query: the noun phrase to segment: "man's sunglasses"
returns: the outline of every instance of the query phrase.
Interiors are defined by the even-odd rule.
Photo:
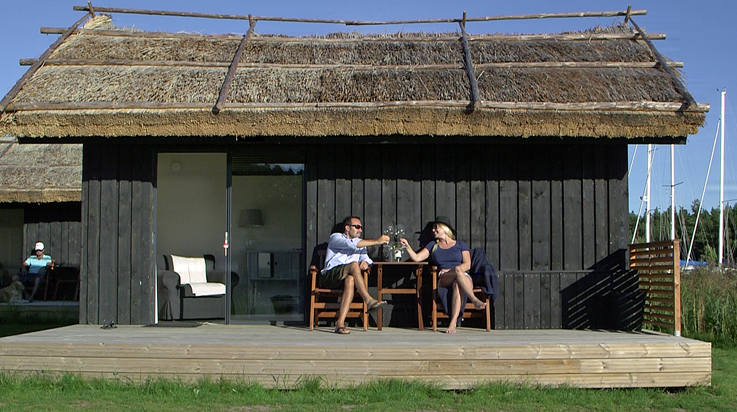
[[[351,226],[355,228],[360,230],[361,228],[362,230],[362,225],[351,224],[348,226]]]

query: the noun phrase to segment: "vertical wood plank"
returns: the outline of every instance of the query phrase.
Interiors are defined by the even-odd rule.
[[[117,296],[117,321],[122,324],[129,324],[133,322],[131,314],[132,306],[135,304],[131,298],[132,280],[132,252],[131,248],[132,230],[132,221],[134,214],[132,207],[132,173],[134,166],[133,160],[138,160],[141,156],[134,156],[130,149],[123,150],[119,158],[120,166],[120,172],[118,182],[119,209],[118,214],[118,252],[117,281],[118,285]]]
[[[515,275],[513,280],[514,298],[513,329],[525,329],[525,310],[528,304],[526,301],[527,297],[525,287],[525,280],[524,273],[518,271]]]
[[[518,218],[517,216],[519,245],[518,256],[518,269],[529,271],[532,267],[532,201],[531,197],[532,187],[532,178],[530,153],[531,149],[526,146],[520,146],[517,153],[518,157],[518,209]]]
[[[88,301],[89,269],[89,259],[87,253],[87,245],[89,244],[88,235],[88,224],[90,193],[89,187],[90,183],[89,166],[83,168],[81,212],[80,230],[79,234],[80,238],[80,250],[79,254],[80,276],[79,311],[79,324],[88,324],[89,315],[87,303]],[[90,149],[88,144],[83,144],[83,165],[91,165],[92,157],[86,154]]]
[[[490,262],[495,265],[497,269],[501,270],[502,266],[500,257],[502,238],[500,231],[500,183],[499,158],[502,147],[497,146],[492,148],[487,148],[485,152],[486,166],[486,202],[485,206],[486,210],[486,247],[487,257]]]
[[[561,283],[560,274],[553,272],[547,272],[550,279],[550,323],[549,327],[553,329],[562,328],[562,316]]]
[[[375,160],[381,158],[382,153],[377,145],[370,145],[365,147],[365,172],[366,179],[364,183],[365,188],[364,215],[362,219],[363,226],[367,228],[363,231],[367,237],[369,233],[378,235],[383,231],[382,223],[382,197],[381,164]]]
[[[467,157],[471,170],[470,193],[470,235],[469,239],[473,247],[479,247],[483,249],[487,252],[487,259],[489,259],[488,252],[488,246],[486,230],[487,213],[487,197],[485,179],[486,173],[485,145],[474,146],[469,146],[469,151]]]
[[[517,309],[516,305],[522,305],[523,301],[516,301],[517,297],[515,291],[515,278],[518,273],[510,271],[508,272],[504,272],[504,297],[503,301],[504,305],[504,324],[506,329],[515,329],[518,327],[515,323],[515,313]]]
[[[336,222],[348,216],[352,215],[352,182],[350,178],[351,174],[351,152],[349,147],[344,145],[338,145],[334,148],[332,160],[335,164],[335,214]]]
[[[435,166],[436,162],[436,146],[430,146],[425,150],[421,151],[420,156],[422,160],[421,165],[421,224],[420,231],[424,230],[427,223],[435,219],[437,209],[435,200],[436,180]],[[422,239],[423,241],[416,245],[416,247],[424,247],[426,239]]]
[[[436,211],[436,216],[447,216],[453,225],[457,227],[456,216],[456,169],[455,165],[456,159],[456,152],[446,145],[438,149],[436,167],[436,191],[435,195]]]
[[[119,206],[117,172],[118,166],[117,150],[111,150],[106,146],[103,159],[106,168],[100,184],[100,201],[101,207],[100,216],[99,275],[99,317],[103,323],[113,321],[120,323],[117,318],[118,304],[117,299],[118,279],[117,275],[118,259],[118,214]]]
[[[582,174],[581,178],[582,198],[582,264],[581,268],[593,268],[596,263],[596,229],[595,212],[596,206],[595,191],[595,153],[594,146],[588,145],[582,146]]]
[[[88,184],[88,207],[86,217],[86,242],[84,246],[84,251],[87,261],[85,268],[85,278],[87,282],[85,304],[80,299],[80,305],[86,304],[87,319],[82,323],[99,324],[99,297],[100,251],[101,187],[101,176],[100,169],[103,163],[104,150],[98,145],[85,145],[83,149],[84,163],[86,167],[82,169]]]
[[[576,146],[569,146],[567,152],[566,159],[564,163],[564,179],[563,183],[564,203],[563,211],[564,233],[563,246],[564,244],[564,270],[573,270],[580,269],[582,264],[583,243],[582,236],[583,232],[582,227],[582,192],[580,174],[581,176],[581,156],[580,147]]]
[[[420,232],[423,228],[421,217],[422,213],[421,208],[421,159],[415,154],[416,148],[412,146],[402,146],[397,166],[397,222],[403,224],[406,230],[405,236],[413,247],[417,247],[415,241],[417,237],[414,232]]]
[[[141,292],[132,293],[134,302],[138,300],[148,304],[132,306],[140,311],[131,317],[136,324],[147,324],[153,322],[155,318],[154,312],[155,308],[153,304],[156,277],[155,276],[155,245],[153,236],[155,232],[155,206],[156,202],[154,185],[156,177],[156,159],[154,150],[148,147],[143,146],[138,148],[142,153],[143,160],[142,165],[142,201],[144,205],[142,220],[142,240],[139,251],[140,255],[134,262],[140,262],[141,268],[141,278],[133,281],[132,285],[139,286]]]
[[[473,217],[471,205],[471,188],[470,184],[471,178],[471,171],[470,169],[471,163],[468,151],[469,146],[454,147],[456,167],[455,189],[456,189],[455,197],[456,201],[456,222],[457,239],[463,240],[471,247],[477,247],[471,241],[471,221]]]
[[[357,216],[364,216],[365,194],[364,182],[365,174],[365,164],[366,162],[365,153],[362,146],[354,145],[351,149],[352,154],[351,171],[351,187],[352,191],[351,200],[351,214]]]
[[[564,243],[563,218],[564,220],[563,209],[564,202],[563,193],[563,149],[558,145],[554,145],[550,147],[550,162],[551,166],[550,171],[551,210],[550,247],[551,253],[550,266],[551,270],[562,270],[564,265],[564,260],[563,251]]]
[[[305,151],[305,215],[305,228],[306,240],[305,267],[308,268],[311,263],[313,251],[317,244],[322,243],[318,238],[318,214],[317,210],[318,198],[318,184],[317,169],[319,160],[317,156],[318,154],[315,146],[308,146]]]
[[[505,294],[505,284],[507,277],[503,272],[498,272],[497,289],[497,297],[494,306],[494,320],[496,329],[508,329],[505,315],[506,311]]]
[[[518,162],[517,148],[514,146],[505,146],[502,150],[503,155],[500,158],[500,180],[499,184],[500,202],[500,236],[502,240],[500,243],[500,269],[505,270],[519,270],[518,252],[519,253],[518,211],[517,160]]]
[[[607,152],[605,146],[598,145],[595,150],[595,172],[595,181],[594,196],[595,212],[594,216],[596,229],[595,238],[595,259],[597,263],[596,268],[599,267],[609,254],[609,247],[608,243],[609,239],[608,215],[609,211],[608,186],[607,179]]]
[[[553,303],[552,294],[553,294],[551,278],[551,273],[547,271],[543,271],[538,274],[540,278],[540,321],[539,328],[544,329],[550,329],[552,322],[552,313],[551,311]]]
[[[550,146],[536,147],[533,153],[532,162],[532,223],[531,227],[532,233],[531,237],[532,241],[532,271],[548,270],[550,266],[551,244],[551,222],[553,219],[551,213],[551,203],[550,180],[551,172],[549,158],[549,150]]]
[[[317,215],[318,225],[318,238],[326,242],[331,233],[331,229],[344,217],[337,217],[335,206],[335,165],[332,153],[322,151],[318,153],[319,158],[318,165],[316,169],[318,176],[318,185],[317,189],[318,197]]]
[[[524,292],[524,329],[539,329],[541,326],[541,308],[543,304],[541,297],[541,290],[540,273],[531,272],[524,275],[524,284],[523,288]]]
[[[392,145],[388,146],[385,145],[381,147],[381,200],[381,221],[379,226],[373,226],[367,231],[366,235],[371,238],[378,237],[383,230],[389,225],[393,226],[397,224],[397,163],[399,159],[397,153],[397,147]]]

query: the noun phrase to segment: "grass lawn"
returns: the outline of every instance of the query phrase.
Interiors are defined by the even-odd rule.
[[[122,411],[178,411],[187,410],[232,411],[479,411],[729,411],[737,410],[737,348],[715,348],[713,352],[713,386],[672,389],[608,389],[541,388],[500,384],[490,384],[466,391],[444,391],[425,385],[396,381],[381,381],[351,389],[338,390],[323,387],[317,380],[307,380],[299,389],[288,391],[268,389],[255,385],[215,381],[203,381],[197,384],[185,384],[169,380],[153,380],[142,383],[135,383],[126,381],[81,379],[71,374],[57,379],[41,375],[20,379],[7,372],[0,375],[0,411],[68,411],[91,410]]]

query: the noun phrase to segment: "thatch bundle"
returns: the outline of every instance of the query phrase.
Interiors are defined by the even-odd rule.
[[[106,20],[76,32],[62,43],[17,93],[0,120],[0,131],[31,136],[54,134],[61,136],[274,135],[317,136],[327,135],[428,134],[460,135],[633,137],[682,136],[695,132],[703,122],[706,106],[690,104],[674,84],[679,81],[659,67],[650,49],[626,26],[598,27],[588,32],[550,36],[477,35],[467,38],[472,64],[466,67],[464,46],[459,33],[406,33],[371,35],[343,32],[325,36],[296,37],[255,35],[249,38],[231,81],[223,82],[243,36],[136,32],[112,27]],[[227,90],[222,111],[215,117],[209,112],[222,90]],[[580,118],[611,123],[581,128]],[[399,115],[401,125],[381,125],[378,121]],[[659,130],[635,128],[632,124],[662,124]],[[474,100],[469,72],[478,83],[478,101]],[[346,116],[351,119],[351,126],[345,126]]]

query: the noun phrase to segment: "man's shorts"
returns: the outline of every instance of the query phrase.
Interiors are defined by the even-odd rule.
[[[333,289],[334,288],[343,288],[343,281],[345,277],[343,272],[346,265],[338,265],[322,273],[320,277],[320,285],[321,287]]]
[[[34,283],[36,278],[43,279],[43,278],[46,273],[46,268],[41,268],[38,273],[34,273],[34,274],[26,272],[21,272],[19,275],[19,279],[22,283],[27,284],[32,284]]]

